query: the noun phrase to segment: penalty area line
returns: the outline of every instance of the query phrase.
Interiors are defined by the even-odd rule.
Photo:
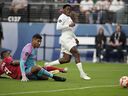
[[[89,86],[85,87],[71,88],[62,89],[52,90],[38,91],[33,91],[19,92],[5,93],[1,93],[0,96],[6,96],[11,95],[15,95],[28,94],[42,93],[58,92],[69,91],[80,90],[87,89],[100,88],[105,88],[116,87],[120,85],[100,85],[98,86]]]

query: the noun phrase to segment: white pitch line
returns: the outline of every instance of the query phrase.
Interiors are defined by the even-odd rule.
[[[0,96],[5,96],[12,95],[16,95],[26,94],[30,94],[34,93],[32,94],[39,93],[43,93],[56,92],[69,91],[80,90],[87,89],[98,88],[102,88],[115,87],[120,86],[118,85],[101,85],[99,86],[91,86],[83,87],[75,88],[61,89],[53,90],[39,91],[34,91],[20,92],[8,93],[4,93],[0,94]]]

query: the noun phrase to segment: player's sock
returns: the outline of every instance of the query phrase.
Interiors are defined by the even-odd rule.
[[[49,71],[50,73],[55,74],[59,73],[61,71],[57,70],[52,70],[54,71]]]
[[[86,80],[90,80],[91,78],[87,76],[87,74],[83,71],[82,64],[82,63],[78,63],[76,64],[78,69],[80,73],[80,77]]]
[[[82,63],[78,63],[76,64],[78,69],[81,75],[82,74],[84,73],[82,66]]]
[[[40,77],[43,77],[41,76],[45,75],[51,78],[52,78],[56,81],[66,81],[66,78],[61,77],[57,76],[56,76],[52,74],[46,70],[42,68],[38,73],[37,75]]]
[[[45,70],[49,71],[59,70],[59,72],[66,73],[67,73],[68,69],[69,68],[60,68],[52,66],[46,66],[42,68],[47,69]]]
[[[60,64],[59,60],[54,60],[56,61],[49,62],[45,62],[45,64],[43,65],[48,66],[59,65]]]
[[[44,75],[49,76],[47,77],[53,78],[53,74],[52,74],[46,70],[42,68],[42,69],[36,74],[40,77]]]
[[[45,66],[44,69],[46,69],[48,71],[58,70],[61,69],[53,66]]]

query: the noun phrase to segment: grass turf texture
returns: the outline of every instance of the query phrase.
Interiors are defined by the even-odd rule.
[[[92,64],[94,63],[83,63],[83,67],[92,79],[88,81],[86,80],[84,80],[79,77],[79,73],[74,63],[70,63],[70,64],[59,65],[58,67],[68,67],[69,70],[68,73],[60,73],[56,75],[67,77],[67,81],[65,82],[57,82],[50,79],[46,81],[35,81],[23,82],[15,80],[12,80],[4,78],[0,78],[0,96],[128,96],[128,88],[121,88],[119,85],[119,81],[120,77],[125,76],[123,75],[128,75],[128,64],[118,64],[98,63]],[[42,62],[38,62],[38,64],[42,65]]]

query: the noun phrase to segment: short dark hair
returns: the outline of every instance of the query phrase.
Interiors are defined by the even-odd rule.
[[[39,34],[35,34],[35,36],[34,34],[32,38],[41,39],[42,39],[41,35]]]
[[[66,3],[63,7],[64,10],[66,7],[71,7],[71,5],[67,4]]]
[[[12,52],[9,50],[5,50],[0,53],[1,59],[5,58],[4,57],[4,54],[9,51]]]

